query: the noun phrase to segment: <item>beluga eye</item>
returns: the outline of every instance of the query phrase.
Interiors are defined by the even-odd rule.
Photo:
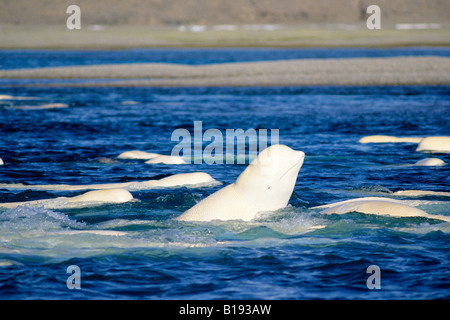
[[[271,186],[268,186],[267,189],[270,190],[271,188]]]

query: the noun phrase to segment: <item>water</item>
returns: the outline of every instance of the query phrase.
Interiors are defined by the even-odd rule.
[[[310,207],[363,196],[389,196],[392,191],[410,189],[450,191],[449,167],[420,167],[408,165],[430,156],[415,151],[415,144],[359,144],[358,139],[365,135],[382,134],[401,136],[449,135],[450,86],[398,87],[291,87],[269,88],[65,88],[2,87],[0,94],[35,97],[40,99],[13,101],[0,111],[0,157],[6,162],[0,169],[1,183],[56,184],[83,184],[147,180],[184,172],[205,171],[224,185],[205,188],[177,188],[133,191],[136,201],[115,205],[54,210],[26,207],[0,210],[0,298],[5,299],[446,299],[450,298],[449,240],[449,223],[423,218],[395,218],[351,213],[343,215],[322,215]],[[187,223],[172,220],[203,198],[235,180],[246,165],[147,165],[137,160],[117,160],[116,156],[124,151],[137,150],[168,154],[176,144],[169,138],[176,128],[185,128],[193,132],[193,121],[202,121],[204,131],[215,127],[225,134],[225,129],[254,128],[280,129],[280,143],[305,152],[306,158],[287,208],[250,222]],[[77,195],[81,192],[0,189],[1,202],[21,201]],[[430,196],[418,207],[432,214],[450,215],[448,198]],[[78,265],[81,271],[81,290],[68,290],[66,283],[69,265]],[[378,265],[381,271],[381,289],[368,290],[366,283],[369,265]],[[13,107],[39,105],[45,103],[65,103],[69,107],[58,109],[24,110]],[[124,235],[67,232],[67,231],[121,231]],[[436,154],[443,161],[450,163],[449,154]],[[78,59],[83,59],[84,53],[71,52]],[[60,64],[69,64],[63,53]],[[112,59],[116,53],[101,52]],[[201,54],[215,56],[209,49]]]
[[[352,58],[359,58],[370,57],[374,58],[385,57],[412,56],[435,56],[450,57],[450,49],[446,47],[413,47],[403,48],[399,47],[388,50],[375,48],[314,48],[300,49],[258,48],[221,48],[199,49],[191,48],[169,49],[134,49],[107,51],[97,50],[82,50],[78,51],[70,50],[0,50],[0,69],[12,69],[82,65],[103,64],[144,63],[169,63],[195,65],[201,65],[215,63],[261,61],[276,60],[309,59]]]

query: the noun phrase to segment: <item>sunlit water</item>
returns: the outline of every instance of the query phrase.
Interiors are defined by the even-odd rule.
[[[224,184],[219,186],[200,188],[173,188],[134,191],[132,202],[91,207],[51,210],[38,207],[20,207],[13,209],[0,209],[0,299],[336,299],[420,299],[449,298],[449,258],[450,224],[441,221],[423,218],[395,218],[351,213],[343,215],[323,215],[310,207],[365,196],[391,197],[393,191],[414,189],[450,192],[449,166],[429,167],[411,166],[417,161],[431,156],[415,151],[416,144],[359,144],[358,139],[365,135],[424,136],[449,135],[450,88],[446,86],[426,87],[174,88],[56,88],[10,87],[4,86],[0,94],[36,97],[32,100],[3,101],[0,116],[0,156],[5,163],[0,169],[0,182],[6,183],[51,184],[88,184],[147,180],[185,172],[204,171]],[[140,160],[116,160],[122,151],[135,150],[169,154],[177,142],[171,140],[171,133],[178,128],[185,128],[193,133],[194,121],[202,121],[203,129],[217,128],[225,135],[226,129],[279,129],[280,143],[305,152],[306,157],[288,207],[250,222],[239,221],[199,223],[172,220],[213,192],[234,181],[247,165],[230,164],[149,165]],[[83,192],[22,190],[0,189],[1,202],[23,201],[77,195]],[[450,215],[449,198],[429,196],[418,198],[401,198],[422,200],[418,207],[431,214]],[[366,271],[369,265],[378,265],[381,271],[381,289],[368,290],[366,282],[370,275]],[[69,265],[78,265],[81,271],[81,289],[68,289],[66,283]],[[47,103],[64,103],[67,108],[33,110],[16,108],[23,106],[38,106]],[[449,154],[432,154],[448,163]],[[121,233],[75,233],[71,231],[100,231]]]

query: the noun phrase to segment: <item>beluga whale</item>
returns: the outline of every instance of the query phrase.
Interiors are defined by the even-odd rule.
[[[35,200],[29,201],[18,202],[0,203],[0,208],[13,208],[26,205],[29,206],[40,206],[49,209],[74,208],[78,208],[102,205],[107,204],[115,204],[128,202],[134,199],[131,193],[123,189],[109,189],[105,190],[98,190],[90,191],[80,195],[72,197],[61,197],[50,199]]]
[[[81,185],[56,184],[40,185],[23,184],[19,183],[15,184],[8,184],[0,183],[0,188],[11,189],[21,189],[44,190],[63,190],[68,191],[91,190],[118,189],[125,189],[130,191],[145,190],[159,188],[168,188],[185,187],[189,188],[210,186],[220,184],[222,184],[213,178],[208,174],[204,172],[193,172],[189,173],[183,173],[171,175],[162,179],[142,181],[135,181],[127,182]]]
[[[417,166],[444,166],[446,163],[440,159],[438,158],[426,158],[416,162],[414,165]]]
[[[175,219],[181,221],[201,221],[224,220],[238,220],[249,221],[255,218],[259,213],[273,211],[286,207],[294,189],[299,171],[303,163],[305,156],[304,152],[294,150],[284,145],[277,144],[264,149],[247,167],[239,176],[235,182],[217,191],[201,201]]]
[[[148,160],[156,157],[160,155],[156,153],[150,153],[138,150],[133,150],[131,151],[127,151],[122,153],[117,156],[118,159],[125,159],[144,160]]]
[[[367,197],[363,198],[357,198],[315,207],[311,209],[321,209],[321,214],[344,214],[352,212],[358,212],[360,213],[394,217],[422,217],[430,219],[435,219],[443,221],[450,222],[450,216],[437,215],[433,214],[429,214],[426,212],[413,206],[409,205],[407,201],[378,197]]]
[[[423,139],[419,144],[416,150],[421,152],[428,153],[450,153],[450,136],[431,136]]]
[[[419,137],[399,137],[383,135],[374,135],[370,136],[366,136],[361,138],[358,142],[363,144],[370,143],[419,143],[421,142],[423,138]]]

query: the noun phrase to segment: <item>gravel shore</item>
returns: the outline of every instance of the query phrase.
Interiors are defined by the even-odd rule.
[[[319,59],[290,60],[278,61],[233,63],[193,66],[170,64],[128,64],[106,65],[9,70],[0,70],[0,79],[34,79],[31,85],[44,85],[45,80],[52,79],[52,85],[57,86],[148,86],[152,87],[175,86],[189,87],[202,86],[291,86],[314,85],[450,85],[450,58],[442,57],[396,57],[390,58]]]

